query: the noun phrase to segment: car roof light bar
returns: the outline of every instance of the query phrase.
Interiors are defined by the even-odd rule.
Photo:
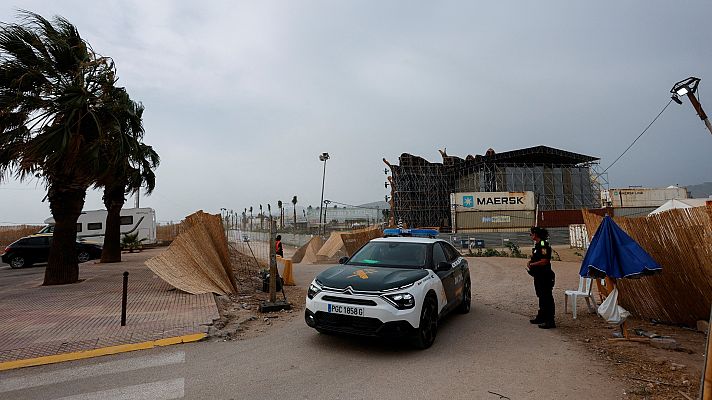
[[[390,229],[384,229],[384,236],[387,237],[399,236],[404,237],[421,237],[434,238],[440,233],[436,230],[432,229],[411,229],[395,228]]]

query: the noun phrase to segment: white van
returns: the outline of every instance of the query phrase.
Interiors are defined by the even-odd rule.
[[[138,240],[145,239],[142,243],[147,244],[152,244],[156,243],[156,222],[155,211],[151,208],[130,208],[128,209],[122,209],[120,213],[120,229],[121,235],[138,233]],[[89,210],[87,211],[82,211],[77,223],[77,239],[100,243],[104,241],[107,210]],[[55,220],[51,217],[43,221],[48,225],[37,233],[53,233]]]

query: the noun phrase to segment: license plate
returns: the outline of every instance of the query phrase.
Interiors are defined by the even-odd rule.
[[[340,305],[328,304],[328,312],[331,313],[341,314],[361,317],[364,316],[364,308],[358,307]]]

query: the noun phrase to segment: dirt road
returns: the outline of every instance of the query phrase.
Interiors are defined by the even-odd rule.
[[[591,329],[596,318],[586,314],[582,303],[579,320],[573,321],[570,314],[562,316],[563,288],[573,288],[578,280],[576,263],[554,263],[557,277],[555,292],[559,330],[541,330],[527,321],[536,309],[531,279],[523,270],[524,260],[504,258],[469,258],[473,280],[474,308],[470,314],[449,316],[442,322],[435,345],[426,351],[414,350],[408,343],[320,334],[305,325],[301,311],[278,313],[267,318],[263,315],[246,323],[236,336],[172,347],[1,373],[0,397],[23,399],[58,398],[107,398],[118,393],[135,393],[138,398],[149,398],[228,399],[416,399],[427,398],[468,399],[653,399],[674,398],[650,382],[621,379],[633,371],[617,366],[639,365],[649,372],[652,367],[638,359],[625,356],[648,348],[635,343],[626,351],[606,352],[602,350],[611,332]],[[303,306],[303,291],[313,277],[328,265],[295,265],[294,274],[298,287],[291,288],[292,302]],[[669,382],[680,382],[701,356],[700,351],[690,354],[660,350],[661,368],[668,368],[671,355],[690,357],[686,368],[665,379]],[[694,394],[683,383],[675,383],[671,390]],[[575,335],[571,331],[582,331],[591,340]],[[637,384],[640,392],[630,392]]]
[[[435,346],[427,351],[416,351],[403,344],[345,337],[320,335],[310,329],[305,330],[302,320],[275,333],[272,341],[296,348],[287,353],[302,352],[318,355],[316,362],[302,361],[301,370],[308,363],[304,379],[323,389],[326,398],[338,398],[340,393],[362,394],[356,398],[376,398],[421,397],[425,394],[437,398],[500,398],[488,392],[498,393],[513,399],[620,398],[623,393],[622,387],[609,379],[609,371],[604,364],[592,358],[590,354],[556,331],[542,330],[528,323],[529,315],[535,311],[533,295],[520,295],[532,291],[530,280],[522,268],[522,259],[471,259],[474,297],[474,310],[468,315],[451,315],[442,323]],[[315,265],[298,265],[295,276],[300,283],[307,282],[324,267]],[[514,273],[525,275],[519,279],[513,279]]]
[[[607,367],[579,346],[555,330],[542,330],[528,323],[528,316],[505,310],[494,298],[527,308],[532,297],[512,299],[507,289],[513,285],[497,269],[509,267],[479,259],[472,262],[476,296],[472,312],[465,315],[452,315],[443,321],[436,343],[428,351],[415,350],[406,343],[320,334],[306,326],[300,313],[281,313],[277,321],[263,333],[243,340],[206,342],[7,372],[1,375],[7,389],[0,385],[0,397],[36,399],[75,396],[70,398],[101,398],[117,393],[144,393],[151,389],[153,398],[280,399],[409,399],[432,398],[463,399],[616,399],[622,397],[623,387],[609,379]],[[298,264],[295,268],[295,278],[300,285],[307,285],[313,276],[327,266]]]

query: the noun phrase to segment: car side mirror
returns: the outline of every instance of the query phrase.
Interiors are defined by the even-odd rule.
[[[338,260],[339,265],[340,264],[345,264],[349,259],[348,257],[344,256],[342,257]]]
[[[436,271],[449,271],[452,267],[453,266],[449,263],[444,261],[440,261],[436,267]]]

